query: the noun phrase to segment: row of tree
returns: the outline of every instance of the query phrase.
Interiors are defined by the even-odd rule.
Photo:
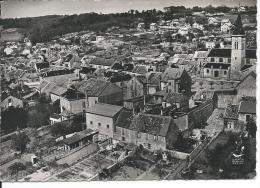
[[[89,30],[99,32],[105,31],[109,28],[113,26],[117,26],[125,28],[136,26],[136,22],[143,21],[147,28],[151,22],[156,22],[161,19],[165,19],[167,20],[181,17],[186,16],[191,16],[192,12],[205,10],[204,11],[212,13],[215,12],[226,12],[230,11],[231,7],[222,6],[216,7],[208,6],[204,8],[199,7],[187,8],[183,6],[172,6],[165,8],[165,12],[155,9],[143,11],[131,10],[125,13],[107,14],[88,13],[79,15],[59,16],[56,15],[31,18],[0,19],[0,24],[7,28],[15,27],[24,29],[26,34],[30,38],[33,43],[50,41],[53,37],[57,36],[61,36],[68,33],[81,31],[84,30]],[[199,19],[196,21],[203,23],[204,20]]]

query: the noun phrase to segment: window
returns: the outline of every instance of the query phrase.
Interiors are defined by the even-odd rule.
[[[206,72],[209,73],[209,69],[206,69]]]
[[[101,123],[98,123],[98,126],[101,126]]]
[[[234,42],[234,48],[237,49],[238,49],[238,42]]]
[[[157,141],[158,140],[158,136],[154,136],[154,140]]]
[[[224,75],[227,75],[227,71],[224,71]]]
[[[98,101],[95,101],[95,105],[97,102]]]
[[[11,103],[12,101],[12,99],[10,97],[8,100],[8,103]]]
[[[151,144],[148,143],[148,149],[151,149]]]
[[[126,134],[125,133],[123,128],[122,131],[122,135]]]
[[[86,103],[84,101],[82,104],[83,109],[84,108],[86,107]]]
[[[171,82],[169,82],[168,84],[170,87],[171,83]]]
[[[125,137],[122,137],[122,141],[125,141]]]
[[[237,57],[235,57],[235,60],[237,60]]]
[[[249,121],[251,116],[250,115],[246,115],[246,121],[248,122]]]
[[[211,58],[211,62],[214,62],[214,58]]]
[[[231,58],[228,58],[228,63],[231,63]]]
[[[219,58],[219,62],[223,62],[223,58]]]
[[[148,140],[148,134],[146,132],[146,140]]]
[[[107,124],[107,128],[109,128],[109,124]]]
[[[91,120],[90,122],[91,126],[93,123]]]

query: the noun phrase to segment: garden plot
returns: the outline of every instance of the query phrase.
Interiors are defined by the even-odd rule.
[[[86,181],[97,174],[100,170],[114,164],[114,162],[113,161],[108,159],[104,156],[99,154],[97,154],[83,160],[60,173],[50,178],[48,181]]]

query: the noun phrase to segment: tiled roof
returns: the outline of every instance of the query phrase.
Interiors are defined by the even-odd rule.
[[[134,73],[143,74],[147,73],[147,69],[146,66],[135,66],[132,72]]]
[[[90,129],[85,129],[87,130],[84,130],[75,134],[72,136],[63,140],[62,142],[68,145],[78,142],[84,138],[91,135],[96,134],[97,132]]]
[[[148,83],[151,84],[156,85],[160,85],[160,82],[162,73],[160,72],[153,72],[149,74],[147,80],[148,78]]]
[[[58,86],[54,86],[51,91],[50,93],[52,93],[59,96],[65,93],[67,90],[66,88]]]
[[[116,126],[124,128],[129,129],[131,123],[133,119],[133,112],[130,110],[123,109],[119,114],[117,120],[115,124]]]
[[[180,78],[183,72],[183,70],[176,68],[167,68],[163,74],[162,75],[162,81],[167,82],[169,81],[167,80],[174,80]]]
[[[224,114],[224,118],[233,119],[238,119],[238,105],[231,105],[229,104],[226,108]]]
[[[178,103],[186,99],[184,95],[179,93],[171,92],[169,93],[162,90],[163,91],[159,91],[153,94],[155,96],[159,96],[163,97],[163,101],[170,103]]]
[[[85,94],[82,93],[78,91],[72,89],[68,89],[65,93],[62,94],[62,98],[63,97],[69,100],[78,100],[83,99],[85,98]]]
[[[169,128],[172,125],[170,124],[174,124],[173,119],[169,116],[164,116],[148,114],[139,114],[138,116],[134,117],[134,118],[129,128],[129,129],[145,133],[151,134],[157,136],[161,136],[165,137],[167,135]]]
[[[256,101],[241,101],[240,103],[238,112],[240,113],[251,114],[256,114]]]
[[[97,96],[101,95],[104,89],[110,84],[112,84],[112,83],[102,80],[91,78],[92,79],[84,80],[75,84],[75,87],[80,91],[87,94],[87,96]]]
[[[198,101],[212,99],[214,95],[215,91],[203,90],[198,90],[195,95],[194,94],[193,100],[200,100]],[[203,99],[202,97],[203,95]]]
[[[137,75],[136,78],[140,83],[145,84],[147,83],[147,79],[145,75]]]
[[[231,58],[231,49],[211,49],[211,50],[208,55],[208,57],[220,57]]]
[[[99,65],[108,66],[112,66],[114,64],[114,60],[110,59],[100,58],[95,58],[91,60],[90,63],[90,64]]]
[[[121,111],[123,107],[121,106],[112,105],[103,103],[98,103],[93,106],[86,109],[87,114],[88,113],[100,115],[102,116],[113,117]]]

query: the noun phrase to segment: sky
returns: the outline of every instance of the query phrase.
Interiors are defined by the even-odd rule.
[[[252,5],[256,5],[256,0],[205,0],[142,0],[5,0],[2,3],[2,13],[1,18],[32,17],[57,14],[56,15],[74,14],[78,14],[92,12],[102,13],[107,14],[105,13],[125,12],[131,9],[139,10],[155,9],[153,8],[162,10],[164,7],[171,6],[180,6],[182,5],[186,7],[200,6],[204,7],[209,5],[216,6],[224,5],[229,6],[238,6],[238,4],[251,6]]]

